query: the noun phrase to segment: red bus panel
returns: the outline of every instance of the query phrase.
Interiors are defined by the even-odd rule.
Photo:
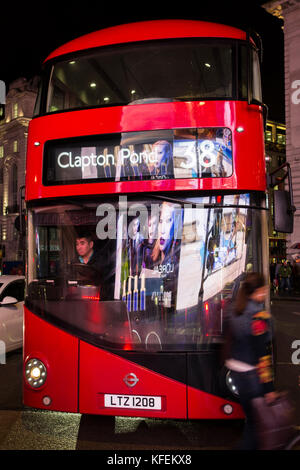
[[[80,346],[79,398],[79,409],[81,413],[127,416],[138,416],[164,418],[187,419],[186,385],[164,376],[109,352],[100,349],[81,341]],[[161,410],[151,409],[152,401],[149,405],[149,397],[160,397]],[[135,396],[135,409],[125,408],[128,404],[127,396]],[[143,401],[137,397],[143,397],[145,402],[144,406],[148,406],[148,409],[140,409],[139,405],[143,406]],[[105,399],[107,399],[110,407],[105,407]],[[120,402],[121,407],[117,407]]]
[[[169,103],[136,105],[103,109],[93,109],[77,111],[45,116],[31,121],[28,143],[28,154],[30,158],[30,163],[27,167],[26,182],[26,200],[53,197],[110,193],[122,193],[154,191],[199,190],[230,190],[234,189],[263,191],[266,187],[265,172],[264,145],[262,129],[262,113],[261,106],[249,105],[244,101],[236,102],[230,101],[208,102]],[[72,184],[57,186],[43,186],[42,182],[43,162],[43,150],[45,142],[54,139],[61,139],[74,137],[135,131],[144,131],[158,129],[196,128],[197,127],[228,127],[232,133],[233,159],[233,173],[231,177],[180,179],[139,181],[107,182],[84,184]]]
[[[188,415],[188,419],[225,419],[223,418],[232,419],[243,419],[244,415],[240,405],[237,403],[202,391],[189,386],[187,387]],[[228,414],[224,411],[228,405],[231,407]]]
[[[75,337],[50,324],[33,314],[25,307],[24,310],[25,343],[24,356],[24,364],[30,359],[35,358],[41,360],[45,365],[47,369],[47,379],[44,385],[37,389],[32,389],[24,379],[23,400],[25,405],[35,408],[48,409],[59,411],[72,412],[78,412],[78,346],[79,340]],[[50,405],[46,405],[42,402],[44,397],[49,397],[51,401]]]
[[[82,50],[110,45],[132,42],[155,40],[160,39],[204,37],[227,38],[246,40],[246,32],[230,26],[206,22],[186,20],[157,20],[155,21],[147,21],[129,24],[120,25],[93,32],[78,38],[63,45],[54,51],[47,57],[47,61],[61,55],[68,54]]]
[[[85,342],[79,340],[32,314],[29,310],[25,307],[26,349],[24,353],[24,362],[31,358],[41,359],[47,368],[47,380],[44,386],[35,390],[28,386],[24,380],[23,396],[25,405],[35,408],[92,414],[183,419],[243,419],[243,413],[238,403],[205,392],[162,375],[110,352],[95,347]],[[158,396],[160,400],[160,410],[153,409],[154,401]],[[224,406],[232,406],[232,411],[229,415],[224,412]],[[44,397],[49,397],[51,401],[48,405],[43,402]],[[135,408],[131,408],[128,397],[132,397]]]

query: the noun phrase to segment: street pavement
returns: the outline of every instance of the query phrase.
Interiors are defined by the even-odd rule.
[[[164,452],[168,450],[185,455],[189,452],[230,450],[235,447],[241,435],[244,422],[235,420],[221,421],[200,421],[168,420],[95,416],[34,410],[23,407],[21,391],[22,369],[22,350],[7,355],[7,365],[0,365],[0,450],[55,450],[72,451],[77,450],[104,451],[108,452],[108,459],[116,451],[135,451]],[[299,398],[300,386],[300,325],[300,299],[290,297],[289,300],[277,298],[272,300],[272,312],[275,324],[276,346],[276,385],[279,390],[288,390],[296,408],[296,423],[300,429],[300,402]],[[293,347],[299,339],[299,348]]]

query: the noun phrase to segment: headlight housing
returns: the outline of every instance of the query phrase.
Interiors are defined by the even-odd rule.
[[[47,376],[47,369],[44,363],[40,360],[36,358],[31,358],[26,362],[25,367],[25,379],[26,381],[32,388],[37,389],[43,386],[46,380]]]
[[[233,395],[238,396],[239,394],[237,387],[234,382],[231,373],[230,369],[226,374],[226,384],[228,388]]]

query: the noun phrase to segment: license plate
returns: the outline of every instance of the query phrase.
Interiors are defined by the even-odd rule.
[[[104,407],[109,408],[119,408],[138,409],[157,410],[161,410],[161,397],[157,396],[140,396],[128,395],[108,394],[104,394]]]

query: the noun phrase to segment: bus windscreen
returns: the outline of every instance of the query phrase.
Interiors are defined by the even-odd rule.
[[[227,304],[233,299],[245,272],[261,270],[261,246],[264,211],[248,194],[188,198],[181,203],[171,202],[164,199],[127,197],[104,199],[99,197],[79,203],[67,201],[57,206],[47,205],[39,206],[29,211],[29,257],[34,260],[29,269],[27,305],[34,312],[97,345],[107,345],[115,348],[148,349],[168,350],[173,349],[201,349],[208,343],[222,341],[222,324]],[[91,248],[91,257],[86,264],[82,261],[83,254],[76,244],[82,241]]]

